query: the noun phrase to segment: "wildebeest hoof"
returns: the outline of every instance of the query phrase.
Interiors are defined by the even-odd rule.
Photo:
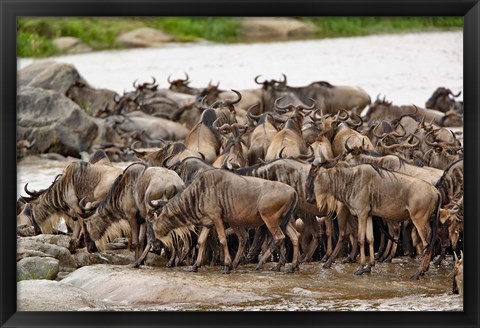
[[[231,270],[229,266],[225,266],[221,272],[223,274],[229,274]]]
[[[329,269],[331,267],[331,263],[327,263],[329,262],[325,263],[322,267],[324,269]]]
[[[284,272],[289,273],[294,273],[295,270],[293,265],[290,264],[286,266],[286,271]]]
[[[168,263],[167,261],[167,266],[168,268],[172,268],[174,265],[174,261],[169,261]]]
[[[190,272],[198,272],[198,267],[194,265],[188,268],[189,273]]]
[[[423,276],[423,272],[419,272],[415,274],[410,277],[411,280],[419,280],[419,277],[422,276]]]
[[[134,268],[138,268],[140,265],[141,264],[137,261],[133,263],[132,266]]]
[[[280,264],[276,264],[271,270],[271,271],[276,272],[280,272],[281,265]]]
[[[255,268],[255,270],[259,270],[263,268],[263,263],[261,263],[259,262]]]
[[[346,257],[342,262],[344,264],[352,263],[354,262],[350,257]]]
[[[356,270],[354,274],[357,275],[361,275],[366,272],[371,272],[371,267],[368,265],[362,265],[364,266],[360,266],[360,267],[357,271]]]

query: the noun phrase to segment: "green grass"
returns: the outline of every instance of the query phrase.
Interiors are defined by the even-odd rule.
[[[116,38],[123,33],[141,27],[147,27],[161,29],[171,34],[180,42],[204,39],[216,42],[232,42],[249,41],[242,39],[241,18],[205,17],[170,17],[166,18],[156,17],[76,17],[68,18],[46,17],[23,17],[18,19],[17,46],[17,53],[19,57],[46,57],[59,54],[52,42],[54,38],[62,36],[70,36],[78,38],[95,50],[117,49],[121,46],[116,42]],[[302,20],[312,22],[317,28],[316,37],[340,37],[387,33],[394,33],[416,31],[426,31],[442,29],[461,28],[463,24],[463,17],[318,17],[301,17]]]

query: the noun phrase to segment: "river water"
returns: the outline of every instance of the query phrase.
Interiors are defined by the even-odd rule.
[[[280,78],[281,73],[287,74],[289,86],[301,86],[317,80],[324,80],[336,85],[359,85],[375,99],[377,93],[400,105],[413,103],[422,106],[438,86],[447,86],[454,92],[463,91],[463,33],[459,31],[441,32],[282,42],[225,45],[204,43],[200,44],[172,44],[157,48],[99,52],[50,58],[56,61],[73,64],[84,78],[94,87],[111,89],[121,93],[125,90],[131,90],[133,80],[150,81],[152,76],[156,77],[160,87],[168,87],[167,77],[182,78],[185,71],[189,74],[193,86],[204,86],[210,81],[220,81],[220,87],[227,89],[255,88],[254,77],[259,74],[266,78]],[[141,307],[141,309],[164,310],[354,310],[421,311],[463,310],[463,298],[451,293],[452,283],[452,258],[437,268],[431,268],[425,279],[413,282],[408,279],[417,265],[409,259],[400,259],[393,264],[378,264],[370,275],[359,277],[353,275],[357,265],[335,264],[332,269],[324,270],[317,264],[302,265],[300,272],[292,275],[257,272],[246,266],[229,275],[221,275],[216,268],[206,268],[195,276],[215,281],[227,288],[268,285],[264,292],[275,297],[267,297],[265,301],[215,306],[188,304]],[[57,161],[28,156],[18,164],[17,195],[24,194],[23,187],[28,181],[30,189],[46,188],[72,159]],[[155,268],[163,274],[192,275],[180,269]],[[24,67],[37,60],[27,58],[18,60],[18,69]],[[113,310],[134,310],[140,308],[127,305],[109,308]],[[129,163],[116,163],[122,168]]]

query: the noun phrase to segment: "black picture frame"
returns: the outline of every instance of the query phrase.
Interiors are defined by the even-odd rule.
[[[111,1],[104,0],[91,2],[87,0],[59,1],[51,0],[25,1],[0,0],[1,24],[0,53],[1,68],[0,109],[1,156],[0,167],[0,207],[3,213],[0,225],[1,246],[1,259],[0,286],[1,296],[0,323],[2,327],[130,327],[227,326],[231,327],[252,326],[268,326],[287,327],[291,326],[360,327],[390,326],[447,327],[478,327],[480,322],[479,299],[479,260],[480,241],[478,195],[479,177],[477,171],[480,155],[479,142],[480,76],[479,72],[480,4],[472,0],[423,0],[417,1],[333,0],[327,1],[315,0],[287,1],[219,0]],[[464,96],[465,112],[464,116],[465,182],[465,245],[468,250],[465,254],[465,291],[463,312],[370,312],[366,313],[336,312],[302,312],[296,313],[274,312],[208,312],[154,312],[16,312],[16,226],[13,218],[15,214],[16,162],[15,150],[16,128],[16,16],[464,16]]]

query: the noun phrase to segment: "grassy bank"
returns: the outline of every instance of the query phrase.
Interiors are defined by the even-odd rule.
[[[18,18],[17,47],[17,53],[19,57],[45,57],[59,54],[52,42],[54,38],[62,36],[70,36],[78,38],[95,50],[117,49],[121,46],[116,42],[116,37],[125,32],[142,27],[161,29],[171,34],[179,41],[193,41],[199,39],[204,39],[217,42],[232,42],[249,41],[242,39],[241,18],[223,18],[219,17],[209,18],[148,18],[140,17],[96,18],[25,18]],[[393,17],[389,18],[377,17],[314,17],[302,17],[301,20],[313,23],[317,29],[315,37],[340,37],[387,33],[394,33],[459,28],[463,27],[463,17]]]

